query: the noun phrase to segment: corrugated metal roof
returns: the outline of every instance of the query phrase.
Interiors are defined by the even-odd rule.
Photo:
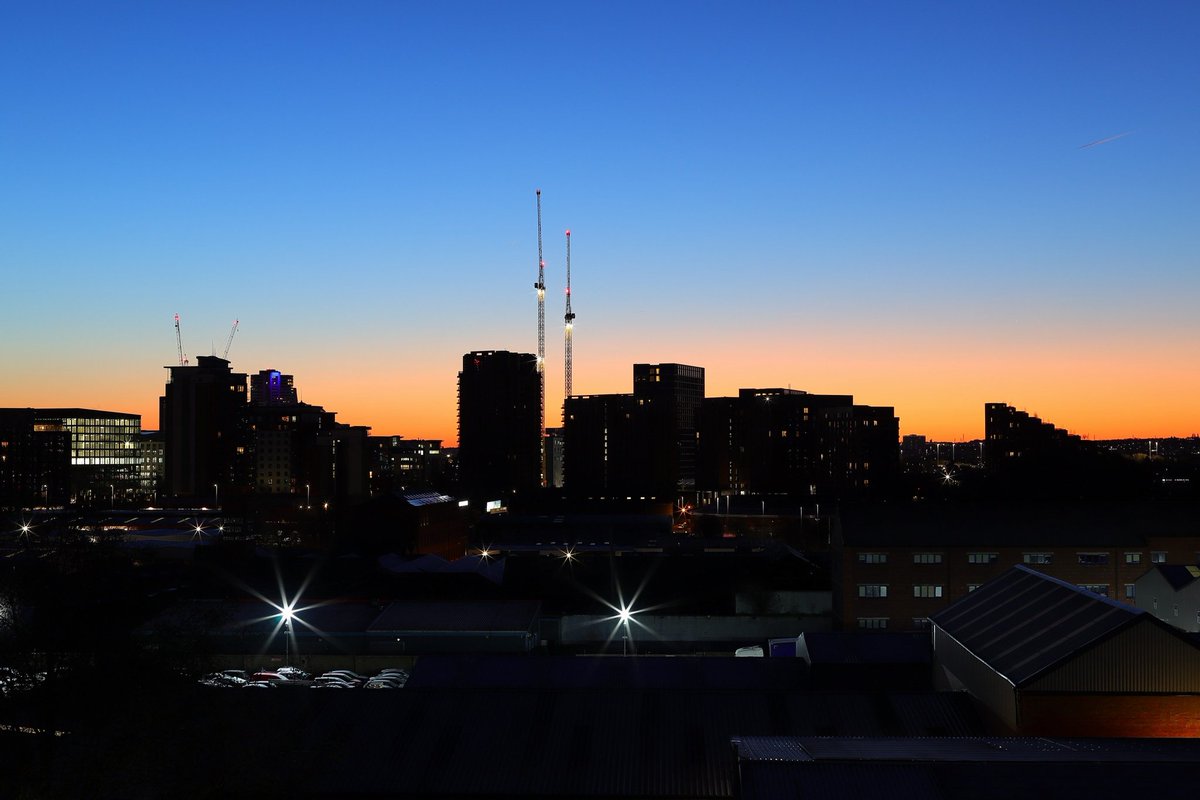
[[[454,498],[446,495],[434,492],[418,492],[414,493],[404,493],[399,496],[410,505],[416,507],[446,503],[455,502]]]
[[[1184,739],[1085,739],[1027,737],[738,737],[731,741],[739,759],[751,761],[814,762],[820,761],[1025,762],[1055,763],[1123,761],[1127,762],[1200,763],[1200,741]]]
[[[451,631],[492,632],[525,632],[532,629],[540,607],[537,601],[510,601],[497,603],[437,602],[420,603],[414,602],[393,602],[366,628],[372,632]]]
[[[929,632],[888,632],[865,635],[857,632],[841,631],[831,632],[806,632],[801,635],[808,654],[808,661],[813,664],[898,664],[902,663],[927,664],[931,661],[931,637]]]
[[[930,618],[934,624],[1016,686],[1110,634],[1132,623],[1146,612],[1091,592],[1018,564]]]

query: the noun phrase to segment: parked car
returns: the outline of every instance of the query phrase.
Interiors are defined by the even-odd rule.
[[[289,680],[310,680],[312,675],[297,667],[285,666],[277,669],[276,673],[280,676]]]

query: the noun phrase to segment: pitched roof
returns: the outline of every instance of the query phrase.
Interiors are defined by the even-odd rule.
[[[1177,591],[1189,585],[1200,577],[1200,567],[1192,565],[1160,564],[1154,567],[1172,587]]]
[[[1019,564],[930,618],[934,624],[1015,685],[1020,684],[1143,616],[1144,611],[1107,598]]]

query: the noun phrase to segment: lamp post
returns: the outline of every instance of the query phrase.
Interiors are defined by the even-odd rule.
[[[113,484],[110,484],[110,507],[115,507],[115,488]]]
[[[308,509],[311,505],[311,485],[306,482],[306,503],[305,505]]]
[[[214,507],[219,507],[219,490],[218,483],[214,482],[213,486],[214,490]]]
[[[281,615],[283,622],[283,626],[285,642],[285,665],[290,666],[290,622],[293,616],[293,610],[291,604],[284,606]]]

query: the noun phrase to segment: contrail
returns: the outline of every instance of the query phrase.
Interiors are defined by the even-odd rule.
[[[1129,135],[1134,131],[1128,131],[1113,136],[1090,142],[1079,147],[1079,149],[1084,149],[1107,143],[1124,137]]]

